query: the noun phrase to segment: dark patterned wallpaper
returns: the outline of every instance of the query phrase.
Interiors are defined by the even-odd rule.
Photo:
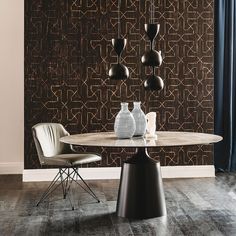
[[[113,125],[115,117],[120,108],[120,101],[130,102],[140,100],[145,113],[152,111],[157,112],[157,130],[171,130],[205,132],[213,133],[213,48],[214,44],[213,27],[213,0],[156,0],[155,16],[156,22],[160,23],[160,33],[157,38],[155,48],[162,51],[164,55],[164,61],[161,67],[155,72],[162,77],[165,83],[165,88],[160,92],[150,92],[144,91],[142,84],[149,71],[141,65],[140,58],[149,44],[144,31],[144,23],[149,22],[149,1],[133,0],[122,0],[121,11],[122,33],[128,40],[128,44],[122,56],[124,64],[129,67],[131,78],[118,84],[108,79],[108,71],[112,63],[116,63],[116,57],[111,45],[111,38],[116,37],[117,27],[117,0],[25,0],[25,168],[36,168],[40,167],[31,133],[31,127],[38,122],[61,122],[71,134],[78,133],[113,130]],[[213,152],[210,146],[192,146],[176,148],[163,148],[151,150],[151,155],[156,158],[160,157],[162,165],[200,165],[213,163]],[[93,166],[121,166],[121,160],[128,156],[132,155],[133,149],[99,149],[103,155],[102,163],[93,164]]]

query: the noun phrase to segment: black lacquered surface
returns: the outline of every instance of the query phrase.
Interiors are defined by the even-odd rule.
[[[143,219],[157,217],[166,216],[166,206],[161,174],[160,163],[155,161],[150,158],[147,152],[146,148],[139,148],[136,153],[133,157],[124,162],[122,169],[119,191],[117,205],[117,215],[123,217],[139,219]]]

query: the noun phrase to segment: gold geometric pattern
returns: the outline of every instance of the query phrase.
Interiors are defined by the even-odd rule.
[[[113,130],[115,116],[119,110],[121,101],[126,101],[130,103],[131,110],[133,101],[141,101],[144,112],[156,111],[157,115],[157,130],[164,130],[205,132],[213,133],[213,69],[214,23],[213,19],[214,5],[213,0],[184,0],[180,1],[166,0],[155,1],[155,21],[160,24],[160,32],[157,38],[155,48],[162,51],[164,58],[162,66],[155,71],[164,79],[165,87],[161,92],[151,92],[143,90],[143,82],[150,70],[141,65],[141,57],[145,50],[149,49],[148,41],[145,35],[144,24],[149,22],[149,11],[150,1],[130,0],[121,0],[121,33],[128,40],[126,48],[122,55],[122,61],[130,70],[130,79],[117,83],[108,79],[108,71],[112,64],[116,62],[116,56],[112,48],[111,39],[117,37],[117,0],[25,0],[25,168],[38,168],[39,164],[31,133],[31,127],[35,124],[41,122],[61,122],[71,134],[78,133]],[[151,157],[160,158],[162,165],[190,165],[213,164],[213,152],[211,146],[193,146],[189,147],[150,149]],[[95,166],[119,166],[126,157],[132,155],[134,149],[113,149],[103,148],[96,150],[102,152],[103,158],[102,162],[91,164]]]

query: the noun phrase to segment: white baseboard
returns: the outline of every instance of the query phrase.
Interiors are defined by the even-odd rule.
[[[196,166],[165,166],[161,167],[162,175],[163,178],[192,178],[211,177],[215,177],[215,169],[213,165],[200,165]],[[87,180],[102,179],[119,179],[120,175],[121,167],[101,167],[99,168],[82,168],[79,170],[82,177]],[[25,169],[23,172],[23,182],[44,181],[51,181],[57,173],[58,169]]]
[[[24,163],[22,162],[5,162],[1,163],[0,161],[0,175],[7,174],[22,174],[24,169]]]

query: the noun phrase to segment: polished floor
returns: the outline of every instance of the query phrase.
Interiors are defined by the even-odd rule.
[[[118,189],[118,180],[112,180],[89,181],[89,183],[101,200],[101,203],[96,203],[92,197],[82,190],[74,186],[74,196],[76,204],[76,209],[72,211],[68,200],[61,199],[61,189],[56,192],[49,200],[43,203],[39,207],[35,207],[36,201],[48,183],[21,183],[21,176],[0,176],[0,234],[5,236],[12,235],[94,235],[139,235],[145,236],[158,235],[162,236],[167,235],[205,235],[210,236],[227,235],[232,236],[236,235],[236,174],[219,174],[214,178],[164,180],[164,185],[168,216],[144,220],[131,220],[120,218],[115,215],[116,198]]]

